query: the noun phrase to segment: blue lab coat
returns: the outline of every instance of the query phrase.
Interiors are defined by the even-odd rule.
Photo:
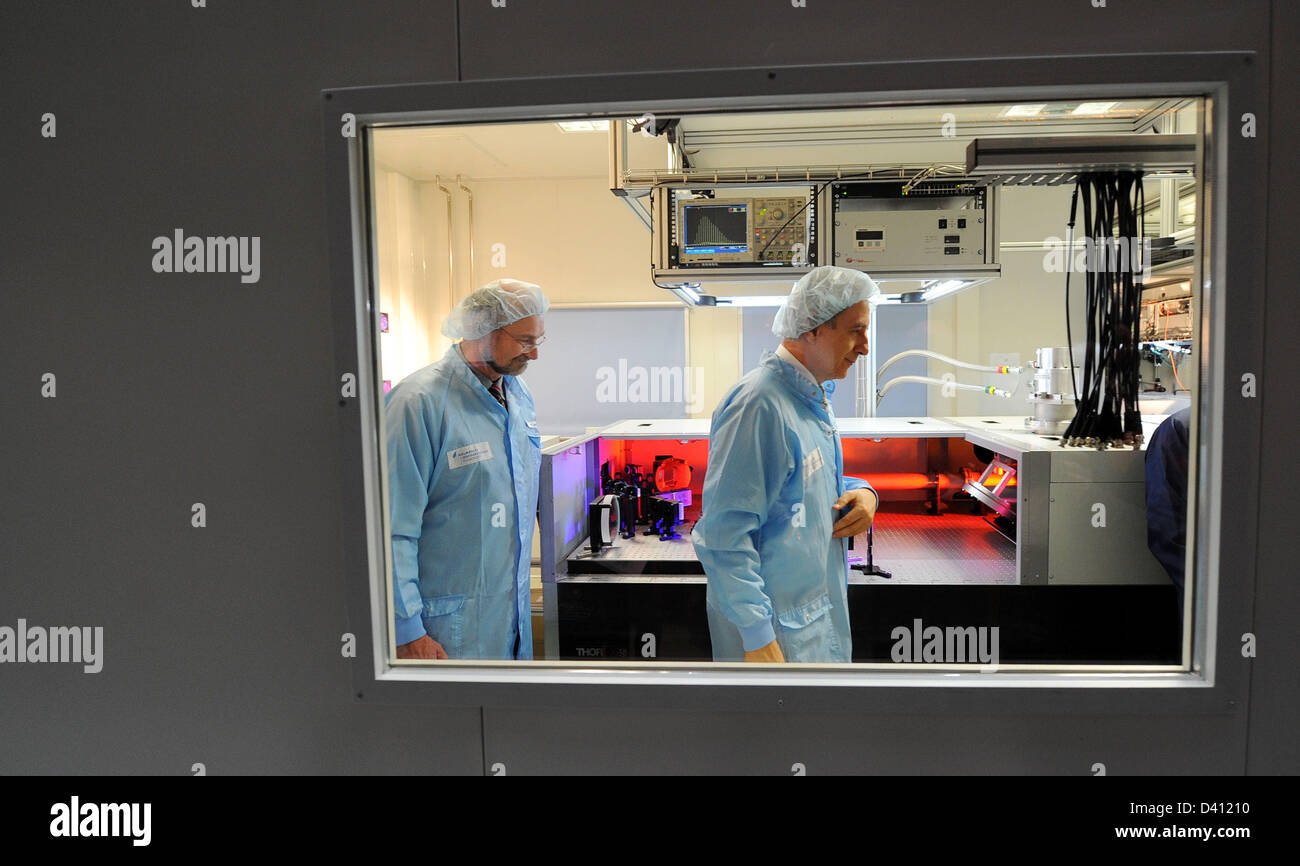
[[[847,600],[847,538],[832,539],[832,525],[840,518],[831,506],[845,491],[870,487],[864,480],[844,477],[841,445],[831,407],[819,388],[774,353],[765,353],[758,367],[741,378],[722,399],[712,417],[707,471],[702,493],[702,515],[691,536],[707,575],[707,608],[715,661],[743,661],[744,654],[777,640],[788,662],[849,662],[852,650]]]
[[[522,380],[512,376],[502,377],[509,411],[496,401],[466,362],[455,345],[439,361],[404,378],[387,395],[385,410],[396,643],[400,645],[427,634],[443,646],[450,658],[532,659],[531,611],[529,573],[539,483],[540,441],[532,396]]]
[[[1190,407],[1172,414],[1158,426],[1147,445],[1145,456],[1146,504],[1149,549],[1166,570],[1177,589],[1178,609],[1180,617],[1183,609],[1184,575],[1186,548],[1186,517],[1188,497],[1190,419]]]

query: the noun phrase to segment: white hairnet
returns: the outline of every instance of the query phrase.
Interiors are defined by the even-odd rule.
[[[449,338],[472,340],[480,339],[493,331],[527,317],[542,315],[549,309],[549,301],[537,285],[513,279],[499,279],[478,288],[457,304],[442,326],[442,333]]]
[[[813,269],[795,284],[788,298],[783,302],[776,315],[772,333],[783,339],[794,339],[826,322],[840,312],[877,294],[879,289],[872,279],[861,271],[832,266],[822,266]]]

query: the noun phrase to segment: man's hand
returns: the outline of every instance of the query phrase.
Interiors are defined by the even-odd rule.
[[[764,663],[784,663],[785,661],[783,654],[777,641],[773,640],[771,643],[757,650],[745,652],[744,657],[745,662]]]
[[[852,509],[834,524],[832,538],[851,537],[866,531],[872,525],[878,505],[877,495],[869,489],[862,488],[857,490],[847,492],[834,503],[833,508],[837,512],[847,505],[852,505]]]
[[[397,659],[447,659],[448,656],[443,647],[426,634],[418,639],[397,647]]]

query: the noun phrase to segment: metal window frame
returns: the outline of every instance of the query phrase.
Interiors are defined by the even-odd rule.
[[[596,706],[759,710],[790,709],[916,713],[1158,713],[1225,713],[1246,703],[1249,663],[1238,652],[1240,634],[1250,628],[1255,584],[1261,416],[1259,401],[1237,398],[1238,376],[1262,369],[1265,141],[1236,138],[1232,117],[1267,105],[1267,83],[1253,52],[1191,52],[852,64],[439,83],[322,90],[322,136],[331,265],[336,385],[349,373],[356,376],[357,397],[339,399],[344,547],[349,621],[360,651],[353,665],[353,690],[358,701],[497,707]],[[1148,95],[1203,97],[1206,147],[1198,232],[1211,223],[1215,234],[1198,245],[1204,301],[1199,312],[1200,378],[1192,441],[1197,489],[1194,519],[1197,626],[1189,631],[1190,673],[1077,672],[966,674],[909,669],[891,673],[836,670],[756,671],[739,666],[676,664],[595,667],[567,662],[502,663],[465,662],[452,666],[408,666],[388,662],[389,587],[378,415],[377,310],[370,299],[375,278],[369,220],[369,130],[381,126],[515,122],[566,118],[848,107]],[[1222,294],[1230,271],[1235,277],[1231,315]],[[342,135],[344,114],[354,117],[358,135]]]

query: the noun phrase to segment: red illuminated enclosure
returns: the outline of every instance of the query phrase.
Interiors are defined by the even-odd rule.
[[[849,540],[847,584],[854,662],[889,662],[892,628],[912,620],[1004,623],[1003,661],[1131,663],[1134,657],[1164,661],[1176,657],[1179,631],[1169,582],[1145,548],[1145,522],[1116,520],[1109,546],[1078,549],[1076,526],[1088,526],[1094,502],[1107,501],[1116,514],[1127,514],[1141,498],[1142,452],[1065,449],[1057,439],[1025,431],[1022,418],[840,418],[845,475],[865,479],[880,495],[873,527]],[[702,660],[711,657],[705,613],[706,576],[691,542],[691,529],[709,503],[702,496],[709,454],[707,419],[624,421],[544,451],[543,472],[553,494],[542,501],[542,556],[546,657],[570,659],[638,659],[640,635],[657,635],[657,659]],[[613,544],[592,553],[585,544],[587,503],[612,491],[623,497],[625,520]],[[1079,623],[1112,621],[1117,617],[1145,622],[1144,644],[1135,650],[1130,627],[1080,630]]]

